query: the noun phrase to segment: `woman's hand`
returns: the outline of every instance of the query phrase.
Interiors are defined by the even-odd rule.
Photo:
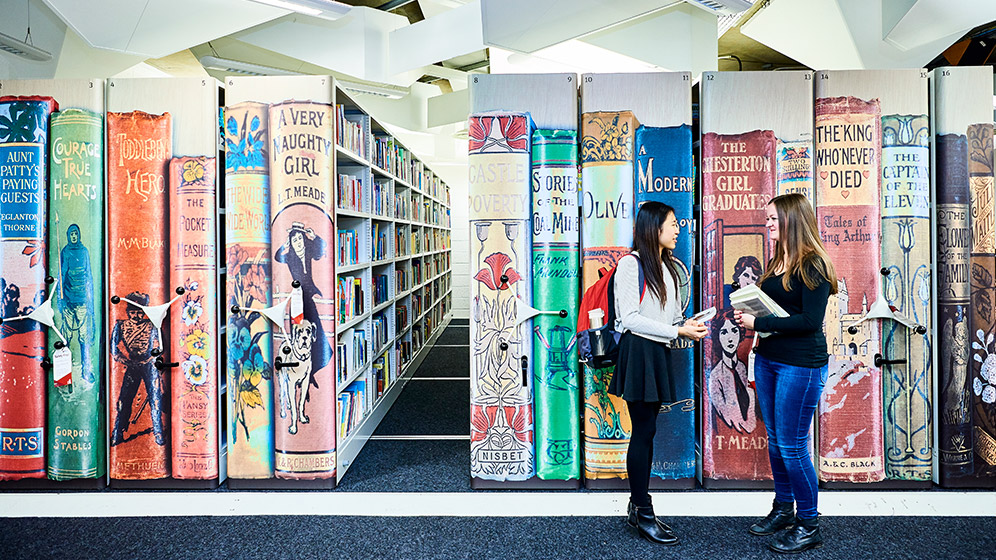
[[[739,310],[734,310],[734,317],[737,323],[742,327],[750,330],[754,330],[755,316],[743,312]]]
[[[683,337],[691,339],[695,341],[701,340],[703,338],[708,334],[708,330],[703,323],[689,318],[684,324],[684,325],[678,328],[678,334]]]

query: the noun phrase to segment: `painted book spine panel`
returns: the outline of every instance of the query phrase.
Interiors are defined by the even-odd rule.
[[[110,474],[111,479],[157,479],[169,476],[168,448],[169,424],[164,372],[155,367],[153,351],[167,348],[163,334],[140,309],[122,300],[126,298],[142,305],[157,305],[167,301],[168,260],[167,165],[172,156],[172,119],[169,113],[158,115],[136,112],[107,114],[108,236],[109,294],[122,298],[121,302],[110,307],[109,401],[114,403],[111,413]]]
[[[271,325],[264,315],[243,310],[267,308],[271,305],[270,197],[268,169],[269,139],[268,106],[262,103],[246,102],[225,108],[226,173],[225,178],[226,200],[226,317],[229,443],[227,472],[229,477],[240,479],[263,479],[272,477],[274,468],[274,439]],[[232,306],[237,306],[239,311],[233,313]]]
[[[172,474],[174,478],[211,480],[218,477],[218,402],[217,366],[218,360],[216,218],[216,158],[202,157],[173,158],[169,166],[171,223],[170,240],[170,287],[183,287],[184,291],[170,313],[171,359],[179,364],[179,370],[172,370]]]
[[[819,476],[826,481],[875,482],[884,480],[881,369],[874,366],[874,355],[880,351],[881,329],[877,321],[865,321],[859,325],[857,334],[849,334],[848,327],[863,316],[879,294],[880,246],[881,113],[878,100],[866,101],[852,97],[817,98],[815,110],[817,217],[822,240],[836,268],[839,292],[829,299],[824,326],[830,355],[828,377],[819,407]]]
[[[747,362],[754,332],[745,332],[736,325],[729,299],[736,286],[745,287],[755,283],[770,255],[765,228],[765,207],[777,190],[777,141],[771,130],[759,130],[739,134],[705,133],[702,138],[703,288],[703,308],[716,307],[718,314],[710,323],[711,333],[704,340],[702,415],[703,437],[703,478],[736,480],[769,480],[771,476],[766,430],[758,412],[756,393],[747,380]]]
[[[55,480],[102,477],[106,470],[105,408],[102,393],[105,355],[104,328],[104,216],[105,202],[103,169],[104,144],[103,115],[90,111],[72,108],[52,115],[51,124],[48,231],[49,235],[48,255],[49,275],[58,281],[52,301],[54,329],[48,329],[48,350],[55,353],[55,343],[62,341],[56,330],[65,338],[72,357],[72,368],[70,378],[57,380],[48,374],[48,477]]]
[[[988,123],[970,125],[967,132],[969,157],[968,161],[972,236],[971,273],[972,343],[971,378],[973,413],[974,467],[976,476],[988,478],[996,477],[996,308],[996,284],[993,277],[996,270],[996,210],[994,206],[993,124]]]
[[[530,179],[530,147],[532,124],[527,113],[473,114],[470,119],[469,182],[472,271],[470,339],[471,343],[470,426],[471,477],[501,481],[522,481],[535,475],[535,455],[532,389],[526,382],[529,372],[522,370],[521,358],[530,356],[532,337],[529,322],[518,323],[519,303],[531,301],[532,281]]]
[[[891,359],[903,359],[904,364],[884,364],[882,372],[885,416],[884,421],[886,472],[887,478],[909,480],[931,480],[933,461],[931,383],[932,368],[931,329],[931,205],[929,135],[929,120],[926,114],[911,115],[888,115],[882,117],[882,187],[881,192],[882,266],[891,273],[884,277],[884,294],[891,307],[928,329],[925,334],[917,334],[895,321],[882,322],[883,355]],[[922,101],[926,110],[926,95]]]
[[[582,161],[582,285],[584,290],[596,282],[601,274],[615,267],[619,259],[631,250],[635,216],[634,199],[634,136],[639,123],[631,111],[585,113],[582,117],[581,157]],[[627,407],[621,398],[608,394],[607,390],[614,368],[595,369],[584,365],[584,477],[591,479],[626,478],[626,452],[632,428]]]
[[[26,315],[44,303],[46,298],[46,200],[47,154],[50,114],[58,107],[53,99],[42,97],[0,97],[0,252],[0,288],[3,300],[2,316],[5,320],[0,327],[0,405],[0,480],[10,480],[45,477],[46,370],[41,367],[46,354],[45,330],[41,324],[31,319],[9,320],[14,317]]]
[[[285,321],[283,334],[273,333],[273,356],[283,356],[296,365],[275,371],[279,417],[275,419],[275,469],[277,477],[293,479],[328,479],[336,476],[336,388],[334,376],[335,304],[334,236],[336,232],[334,214],[334,136],[333,109],[330,105],[314,102],[285,102],[269,108],[270,138],[269,164],[272,189],[270,216],[271,220],[272,296],[275,301],[291,297],[294,281],[299,282],[303,301],[303,314]],[[289,354],[279,353],[285,344],[292,350]]]
[[[532,307],[542,311],[567,310],[566,319],[556,315],[538,315],[533,322],[533,371],[536,442],[536,475],[543,480],[567,480],[580,478],[580,370],[574,349],[574,333],[580,296],[580,231],[577,132],[573,130],[536,130],[532,138]]]
[[[778,183],[777,188],[777,195],[796,193],[806,196],[810,201],[814,201],[813,182],[813,162],[812,158],[813,144],[809,141],[783,141],[779,139],[777,146]]]
[[[940,363],[936,365],[938,378],[938,389],[940,474],[941,482],[973,473],[971,391],[970,372],[970,325],[972,312],[969,306],[971,290],[970,272],[972,237],[969,202],[971,197],[968,174],[968,144],[966,135],[944,134],[935,136],[937,243],[938,323],[940,327],[938,339]]]
[[[636,162],[635,205],[637,209],[646,201],[657,201],[673,207],[681,230],[673,254],[679,275],[677,281],[682,315],[687,316],[691,313],[692,287],[692,272],[695,259],[696,234],[693,209],[694,199],[693,186],[694,178],[691,129],[687,124],[675,127],[638,127],[635,138]],[[676,402],[663,405],[658,418],[651,475],[664,479],[694,478],[696,465],[695,439],[694,345],[688,340],[680,337],[671,352],[670,373],[675,377]]]

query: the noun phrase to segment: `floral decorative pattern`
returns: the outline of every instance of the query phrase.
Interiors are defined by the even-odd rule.
[[[228,117],[226,124],[226,147],[226,167],[230,170],[261,168],[265,166],[265,147],[261,127],[261,122],[258,116],[253,116],[247,124],[249,117],[248,112],[241,124],[233,117]]]
[[[989,404],[996,403],[996,354],[993,345],[995,336],[992,331],[987,335],[980,329],[976,334],[978,341],[973,341],[972,348],[978,352],[973,355],[973,359],[982,366],[978,368],[978,375],[973,378],[973,391],[976,396],[981,398],[984,403]]]
[[[35,267],[39,263],[45,252],[44,241],[28,241],[22,250],[22,254],[30,257],[29,266],[31,268]]]
[[[265,317],[256,313],[247,315],[241,313],[230,316],[228,324],[228,370],[239,373],[231,389],[234,423],[232,427],[233,441],[237,441],[239,433],[238,426],[242,426],[242,433],[249,439],[250,434],[246,419],[246,410],[264,407],[260,385],[262,381],[271,379],[272,369],[263,356],[260,341],[267,331],[260,331],[252,334],[253,324],[257,321],[266,321]],[[236,305],[244,309],[254,307],[254,302],[266,303],[268,279],[267,271],[262,263],[262,254],[251,258],[247,251],[237,244],[229,248],[226,258],[229,276],[233,281],[229,283],[231,291],[228,298],[228,305]]]
[[[470,119],[468,132],[470,152],[511,152],[527,150],[529,146],[529,127],[528,120],[509,115],[501,116],[486,116],[474,117]]]
[[[191,183],[202,180],[204,176],[204,168],[201,162],[192,159],[184,162],[183,166],[182,177],[184,183]]]
[[[507,290],[512,284],[521,279],[520,275],[511,267],[505,268],[512,261],[507,255],[500,253],[494,253],[485,258],[485,263],[489,266],[478,271],[474,278],[483,283],[492,290]],[[507,281],[501,281],[503,275],[507,277]]]

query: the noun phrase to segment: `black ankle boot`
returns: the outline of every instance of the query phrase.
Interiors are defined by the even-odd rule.
[[[634,529],[639,536],[651,542],[670,546],[678,544],[679,540],[675,533],[662,521],[658,520],[654,512],[652,505],[644,507],[635,506],[631,501],[629,505],[628,525]]]
[[[627,513],[627,523],[632,527],[637,527],[637,521],[635,509],[636,507],[630,498]],[[672,535],[676,535],[671,527],[660,518],[655,516],[657,524],[661,529],[663,531]],[[648,502],[652,508],[652,502],[648,496]]]
[[[769,549],[776,552],[790,554],[799,553],[811,549],[820,548],[823,544],[823,540],[819,530],[818,516],[810,519],[797,518],[796,523],[785,532],[769,544]]]
[[[773,501],[773,507],[770,513],[766,517],[750,526],[748,530],[752,535],[765,536],[770,535],[793,524],[796,519],[794,513],[794,503]]]

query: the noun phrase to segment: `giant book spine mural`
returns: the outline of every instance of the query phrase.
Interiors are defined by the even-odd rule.
[[[806,196],[810,201],[814,201],[813,182],[813,173],[812,144],[811,140],[783,140],[779,138],[777,146],[777,195],[796,193]]]
[[[218,441],[217,326],[216,201],[215,158],[203,157],[176,157],[169,164],[169,201],[172,214],[170,236],[170,286],[185,289],[170,314],[170,360],[179,363],[179,369],[172,371],[171,395],[172,457],[172,477],[183,479],[213,479],[218,477]]]
[[[885,466],[887,478],[928,481],[932,478],[931,380],[932,376],[931,321],[931,257],[929,124],[927,115],[926,74],[920,79],[913,70],[911,80],[921,80],[919,89],[922,93],[922,114],[888,115],[882,116],[882,174],[881,200],[882,267],[890,273],[882,278],[884,295],[891,307],[928,329],[921,335],[894,320],[882,323],[882,355],[891,360],[904,360],[898,364],[883,364],[882,373],[884,404]],[[917,91],[917,81],[907,85],[911,91]]]
[[[336,474],[336,389],[334,376],[335,302],[334,238],[335,234],[333,167],[335,158],[333,111],[330,105],[307,101],[290,101],[269,106],[269,160],[272,194],[270,202],[272,277],[272,295],[275,300],[297,297],[296,290],[300,290],[301,309],[292,301],[289,306],[290,318],[279,335],[275,332],[273,338],[273,353],[289,364],[274,371],[277,394],[274,402],[279,414],[275,419],[275,472],[280,479],[334,479]]]
[[[673,207],[681,230],[673,255],[679,275],[678,289],[682,314],[687,316],[691,310],[693,265],[695,261],[695,242],[692,143],[691,127],[686,125],[671,127],[654,127],[640,126],[635,133],[635,206],[638,210],[643,202],[657,201]],[[694,347],[688,339],[679,339],[671,352],[672,361],[668,368],[675,380],[676,402],[664,404],[658,416],[651,475],[665,479],[694,478],[696,469],[695,440]]]
[[[580,242],[577,169],[577,133],[573,130],[537,130],[532,135],[532,307],[542,311],[568,311],[566,318],[555,315],[538,315],[533,322],[533,377],[536,435],[536,475],[542,479],[567,480],[580,478],[580,455],[579,364],[573,351],[574,333],[580,296],[579,271]]]
[[[9,97],[0,97],[0,245],[0,290],[3,308],[0,314],[4,320],[0,327],[0,459],[0,479],[44,478],[45,472],[46,370],[41,367],[46,354],[45,331],[40,323],[32,319],[9,320],[27,315],[44,303],[46,298],[46,202],[45,195],[50,114],[58,108],[57,102],[47,97]]]
[[[631,111],[617,112],[595,112],[583,114],[581,127],[582,191],[582,289],[586,290],[598,280],[600,276],[615,267],[621,257],[630,252],[633,239],[634,207],[634,136],[639,123]],[[632,427],[625,401],[607,393],[607,386],[615,368],[596,369],[584,365],[583,423],[585,479],[626,478],[625,458]]]
[[[227,472],[229,477],[237,479],[260,479],[273,477],[273,422],[271,325],[262,314],[246,310],[268,308],[271,303],[270,277],[271,273],[268,158],[269,142],[267,104],[246,102],[227,107],[225,111],[226,172],[225,179],[226,201],[226,317],[229,443]]]
[[[880,105],[877,99],[869,101],[846,96],[842,97],[817,97],[815,109],[816,189],[817,215],[822,240],[836,268],[839,292],[829,300],[824,327],[830,356],[828,377],[819,407],[819,476],[825,481],[875,482],[884,479],[882,425],[881,370],[874,365],[874,355],[880,351],[880,327],[878,321],[870,320],[857,325],[857,334],[850,334],[848,327],[862,317],[879,294],[880,262],[880,235],[879,200],[881,129]],[[817,80],[818,93],[823,81]]]
[[[529,115],[521,113],[487,113],[470,115],[469,174],[471,267],[474,272],[470,295],[471,300],[470,429],[471,477],[499,481],[519,481],[531,478],[535,473],[535,455],[532,388],[528,385],[532,337],[528,322],[518,323],[519,306],[530,301],[532,267],[530,223],[530,145],[532,125]]]
[[[937,205],[937,265],[939,345],[938,386],[940,477],[942,484],[949,478],[957,478],[972,472],[972,428],[969,386],[970,326],[972,313],[969,306],[971,285],[970,278],[971,224],[969,207],[970,193],[968,174],[968,145],[966,134],[936,134],[934,143]]]
[[[161,304],[168,300],[167,237],[169,231],[167,211],[167,165],[172,156],[172,119],[169,113],[158,115],[136,111],[125,113],[107,112],[108,235],[108,293],[122,299],[110,307],[108,344],[110,355],[108,376],[110,416],[110,478],[138,480],[165,478],[170,475],[167,457],[169,430],[165,373],[156,367],[153,351],[165,353],[166,342],[161,331],[140,308],[128,303],[126,299],[144,306]]]
[[[756,130],[739,134],[718,134],[709,131],[702,135],[703,295],[702,308],[715,307],[718,315],[710,322],[711,334],[705,338],[702,382],[703,478],[737,480],[767,480],[771,478],[765,427],[757,411],[756,394],[747,379],[747,360],[754,333],[742,331],[735,322],[728,297],[734,289],[755,283],[770,255],[764,227],[766,205],[776,193],[777,162],[776,137],[772,130]]]
[[[994,206],[994,178],[993,123],[971,124],[967,130],[972,242],[971,253],[971,292],[972,326],[971,375],[975,476],[991,479],[996,476],[996,283],[994,277],[996,266],[996,210]]]
[[[71,358],[71,372],[56,379],[54,372],[48,377],[48,413],[47,430],[49,478],[59,480],[102,477],[106,469],[105,409],[103,396],[105,355],[104,330],[104,205],[105,201],[103,173],[104,135],[102,114],[72,107],[52,115],[51,124],[48,230],[49,234],[48,255],[49,275],[57,281],[52,299],[54,329],[49,329],[48,344],[50,355],[56,352],[56,344],[65,338]]]

